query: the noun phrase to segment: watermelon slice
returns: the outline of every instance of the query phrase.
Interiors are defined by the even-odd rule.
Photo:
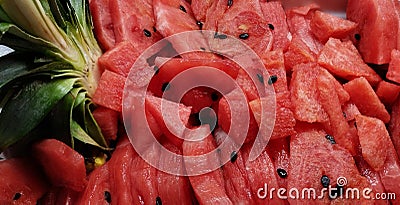
[[[391,80],[395,82],[400,83],[400,50],[392,50],[391,55],[391,62],[390,60],[388,71],[386,75],[387,79]]]
[[[364,62],[359,54],[351,43],[352,42],[342,42],[338,39],[330,38],[325,45],[319,55],[318,59],[318,63],[336,76],[349,80],[359,77],[365,77],[372,85],[376,85],[381,79],[378,74],[377,74],[366,64]]]
[[[50,181],[54,186],[64,186],[73,190],[78,191],[83,191],[87,185],[86,172],[84,157],[67,145],[57,140],[53,139],[47,139],[34,144],[32,149],[35,157],[44,170]]]
[[[215,170],[207,173],[195,176],[190,176],[190,170],[193,169],[197,170],[203,168],[207,170],[207,167],[213,166],[209,164],[220,163],[215,161],[210,161],[188,160],[185,158],[184,162],[187,172],[189,175],[189,179],[194,191],[196,198],[200,204],[213,204],[217,203],[226,204],[233,204],[231,200],[230,200],[224,187],[224,179],[220,169]],[[216,149],[215,142],[211,134],[200,141],[184,141],[182,148],[183,148],[183,156],[196,156],[208,153]],[[204,135],[207,135],[209,132],[209,127],[205,125],[199,128],[200,132]],[[195,139],[199,136],[191,136],[189,133],[184,139]],[[218,155],[213,155],[211,160],[218,160]]]
[[[96,90],[94,95],[92,99],[94,103],[95,103],[104,107],[120,112],[122,111],[122,97],[126,79],[123,76],[110,71],[106,70],[102,75],[99,81],[98,87]]]
[[[138,50],[128,41],[124,41],[119,43],[113,48],[104,53],[98,60],[98,64],[101,69],[104,70],[108,70],[124,76],[127,77],[133,65],[137,58],[140,54]]]
[[[377,85],[376,92],[376,93],[379,99],[386,105],[390,105],[395,102],[395,101],[399,95],[400,91],[400,86],[389,82],[383,81],[382,81]]]
[[[357,127],[359,139],[361,146],[362,151],[362,155],[371,167],[376,171],[380,171],[383,167],[387,157],[387,150],[386,148],[390,142],[390,138],[389,134],[386,129],[385,124],[380,120],[375,118],[367,117],[362,115],[358,115],[354,118],[356,118]]]
[[[327,43],[326,42],[330,37],[340,39],[344,39],[350,35],[356,28],[357,24],[351,21],[343,19],[334,15],[319,11],[315,11],[315,12],[311,20],[311,30],[314,35],[318,39],[323,43]]]
[[[114,47],[115,43],[115,36],[113,27],[112,16],[109,4],[110,0],[92,0],[89,5],[90,5],[90,12],[92,16],[95,36],[104,52]]]
[[[289,44],[289,40],[291,36],[290,32],[289,31],[286,19],[286,15],[281,3],[279,1],[265,2],[260,1],[261,8],[266,22],[268,23],[268,26],[271,31],[273,36],[272,49],[275,50],[281,49],[285,50]]]
[[[344,89],[350,94],[351,100],[357,107],[363,115],[365,115],[378,118],[379,119],[386,123],[390,121],[390,116],[385,107],[379,99],[371,86],[365,78],[361,77],[353,80],[345,84],[344,85]]]
[[[347,187],[362,189],[371,187],[365,177],[361,176],[358,171],[353,158],[349,152],[334,144],[332,144],[325,138],[326,133],[318,129],[312,129],[307,131],[301,132],[291,137],[290,146],[290,161],[288,177],[288,189],[295,188],[298,190],[304,190],[302,189],[312,187],[316,190],[321,190],[325,187],[339,188],[336,182],[339,177],[345,177],[347,181],[347,184],[341,188],[345,194]],[[289,203],[303,203],[308,204],[313,203],[330,204],[331,202],[341,204],[350,204],[354,203],[373,204],[373,201],[362,198],[356,199],[338,197],[338,191],[332,193],[324,192],[324,198],[313,199],[305,198],[289,199]],[[330,179],[328,181],[321,178]]]
[[[399,23],[395,8],[394,1],[378,0],[369,0],[363,1],[353,0],[349,0],[346,9],[347,18],[352,21],[358,23],[358,26],[355,33],[360,37],[356,39],[353,37],[363,58],[366,63],[381,64],[389,63],[390,59],[390,53],[392,50],[397,48],[397,39]]]
[[[104,204],[109,203],[113,201],[113,197],[111,194],[110,189],[109,170],[108,164],[106,162],[106,164],[94,170],[89,176],[88,184],[85,189],[82,193],[82,197],[80,199],[79,204]]]
[[[0,204],[35,204],[37,200],[45,194],[49,187],[46,180],[43,175],[43,173],[40,173],[38,168],[34,165],[30,159],[15,158],[11,159],[0,161],[0,172],[2,173],[2,177],[0,177]]]

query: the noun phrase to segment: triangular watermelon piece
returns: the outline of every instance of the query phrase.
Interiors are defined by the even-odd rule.
[[[376,85],[381,79],[377,73],[365,63],[353,45],[349,42],[342,42],[338,39],[330,38],[325,45],[319,55],[318,59],[318,63],[336,76],[349,80],[359,77],[365,77],[372,85]]]
[[[350,94],[351,100],[357,107],[363,115],[365,115],[378,118],[379,119],[386,123],[390,121],[390,116],[385,107],[379,99],[371,86],[365,78],[361,77],[362,78],[357,78],[345,84],[344,85],[344,89]]]
[[[391,55],[391,60],[389,64],[388,71],[386,75],[386,78],[395,82],[400,83],[400,50],[392,50]]]
[[[122,111],[122,97],[126,78],[123,76],[107,70],[105,70],[100,79],[99,82],[98,86],[94,94],[92,99],[95,104],[120,112]]]
[[[293,36],[292,40],[291,40],[287,50],[284,52],[285,66],[286,70],[292,70],[293,67],[299,64],[306,63],[316,62],[316,54],[314,54],[308,46],[303,42],[301,38],[297,36]]]
[[[393,104],[398,97],[400,93],[400,86],[389,82],[383,81],[382,81],[377,85],[376,89],[376,93],[378,97],[385,105],[389,105]]]
[[[357,24],[351,21],[340,18],[331,14],[319,11],[315,11],[314,15],[312,17],[310,25],[311,25],[311,30],[314,35],[318,39],[324,44],[330,37],[340,39],[344,39],[348,37],[356,28]]]

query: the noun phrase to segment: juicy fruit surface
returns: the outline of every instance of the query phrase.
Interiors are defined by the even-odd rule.
[[[38,199],[40,204],[304,204],[398,204],[400,193],[400,100],[399,96],[400,88],[399,18],[398,2],[380,0],[348,1],[347,20],[326,13],[315,4],[287,9],[279,1],[237,0],[139,0],[91,0],[90,4],[96,37],[105,53],[97,61],[102,73],[98,87],[93,97],[94,107],[93,115],[107,141],[117,144],[110,150],[88,150],[108,157],[92,159],[101,166],[86,174],[85,161],[91,161],[56,140],[44,140],[32,146],[39,169],[24,160],[10,159],[0,162],[0,169],[5,178],[0,176],[0,203],[34,204]],[[351,199],[335,196],[339,192],[323,192],[323,199],[279,198],[277,194],[279,188],[300,190],[300,196],[303,188],[314,188],[318,193],[329,186],[344,191],[348,188],[371,189],[373,193],[396,193],[396,199],[381,200]],[[260,61],[259,67],[247,71],[229,57],[212,50],[221,42],[228,39],[228,34],[253,49]],[[146,89],[147,96],[143,99],[145,120],[133,115],[127,124],[122,125],[122,109],[136,110],[139,92],[133,91],[135,106],[124,104],[124,89],[129,80]],[[224,88],[219,90],[202,85],[190,88],[177,100],[173,93],[183,88],[175,80],[182,74],[195,68],[201,70],[190,81],[204,78]],[[161,48],[141,65],[133,66],[142,53],[159,40],[189,31],[196,31],[192,38],[173,40],[163,43]],[[250,160],[253,151],[261,142],[268,142],[260,151],[260,155]],[[180,53],[191,48],[191,42],[201,42],[202,47],[191,53]],[[230,81],[208,70],[209,66],[229,77]],[[203,35],[206,29],[214,35],[209,43]],[[344,176],[348,183],[342,188],[336,180]],[[151,133],[146,132],[137,122],[148,123]],[[227,51],[236,49],[236,45],[228,45]],[[265,95],[260,94],[259,87],[268,91]],[[266,111],[262,107],[275,108]],[[238,50],[234,55],[242,55]],[[265,119],[265,115],[275,117]]]

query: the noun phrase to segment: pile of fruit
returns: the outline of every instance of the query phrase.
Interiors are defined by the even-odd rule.
[[[345,19],[323,11],[315,4],[285,9],[279,1],[245,0],[155,0],[143,1],[121,0],[55,0],[41,1],[5,0],[0,2],[0,43],[13,48],[15,52],[0,58],[0,151],[5,159],[0,160],[0,204],[400,204],[400,2],[395,0],[348,0]],[[206,70],[199,76],[226,86],[224,91],[205,86],[198,86],[189,90],[178,100],[164,99],[164,95],[177,89],[174,78],[198,65],[211,67],[229,76],[237,86],[232,88],[222,79]],[[224,46],[232,37],[253,50],[263,66],[245,69],[231,57],[215,50],[205,37],[210,30],[214,38]],[[127,103],[127,87],[129,82],[146,88],[147,97],[129,102],[138,105],[143,101],[143,118],[134,117],[127,119],[126,110],[138,111],[139,107]],[[161,46],[141,65],[136,62],[157,42]],[[190,174],[195,168],[218,164],[218,168],[196,175]],[[189,161],[187,157],[207,154],[214,153],[208,161]],[[194,52],[184,53],[194,42],[206,42],[207,46],[196,48]],[[302,189],[316,189],[315,197],[302,197]],[[193,38],[175,40],[183,32],[197,32]],[[252,161],[252,151],[261,142],[266,144]],[[347,190],[360,190],[360,198],[349,197]],[[271,116],[263,107],[273,107],[274,120],[264,115]],[[150,132],[143,131],[138,122],[147,124]],[[218,149],[226,141],[230,142],[230,149]],[[224,47],[241,55],[239,47]],[[180,123],[190,130],[197,130],[196,135],[182,128]],[[259,93],[259,87],[275,93]],[[232,131],[238,128],[247,127],[246,132]],[[363,196],[362,190],[369,190],[368,197]],[[166,155],[163,150],[167,150],[177,155]],[[172,169],[174,173],[163,172]]]

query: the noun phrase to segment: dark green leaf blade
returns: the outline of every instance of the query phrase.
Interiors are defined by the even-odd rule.
[[[16,96],[9,100],[0,113],[0,150],[4,150],[11,145],[20,140],[38,125],[47,115],[60,99],[61,100],[72,88],[77,79],[72,78],[70,79],[63,79],[53,80],[49,82],[35,81],[24,86],[20,92]]]

